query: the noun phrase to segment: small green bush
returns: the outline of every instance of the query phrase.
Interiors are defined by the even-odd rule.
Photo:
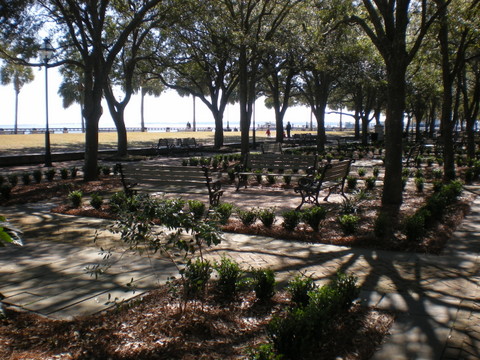
[[[7,183],[2,183],[4,184],[0,185],[0,193],[2,197],[3,198],[7,200],[10,199],[11,195],[12,186],[11,185]]]
[[[257,214],[255,210],[247,210],[237,209],[237,214],[241,221],[243,225],[248,226],[252,225],[256,220],[257,218]]]
[[[9,174],[8,177],[9,182],[12,187],[15,187],[18,183],[18,175],[14,173],[13,174]]]
[[[294,210],[291,210],[283,212],[282,216],[284,221],[283,221],[282,225],[285,229],[289,231],[293,231],[299,223],[300,221],[300,213]]]
[[[405,168],[402,169],[402,177],[410,178],[409,177],[411,176],[411,172],[410,169],[405,167]]]
[[[125,210],[128,199],[128,197],[123,190],[119,192],[117,192],[112,195],[109,201],[110,208],[113,213],[118,213],[122,211],[123,208]]]
[[[305,274],[300,274],[295,276],[292,280],[290,280],[287,287],[287,291],[290,293],[292,302],[293,302],[298,306],[304,306],[308,305],[309,301],[309,293],[314,290],[316,286],[312,278],[304,275]]]
[[[66,168],[62,168],[61,170],[60,168],[60,173],[61,179],[65,180],[68,179],[69,173],[68,169]]]
[[[275,209],[273,208],[266,208],[262,209],[257,210],[257,216],[265,227],[270,228],[273,224],[275,221]]]
[[[292,178],[292,177],[288,175],[284,175],[286,176],[283,176],[284,181],[286,185],[290,185]]]
[[[417,192],[423,192],[424,188],[425,179],[422,177],[416,177],[415,180],[415,184]]]
[[[181,273],[184,279],[184,289],[186,297],[195,297],[199,296],[203,294],[206,288],[206,286],[213,270],[211,263],[207,260],[197,259],[193,261],[189,261],[184,269],[182,269]]]
[[[367,190],[371,190],[374,189],[376,182],[377,177],[373,176],[365,179],[365,183],[366,187]]]
[[[359,217],[352,214],[343,214],[345,215],[340,215],[338,218],[339,223],[343,231],[346,235],[350,235],[355,233],[357,229],[359,220]]]
[[[78,174],[78,168],[74,166],[70,168],[70,174],[72,179],[76,178]]]
[[[359,168],[357,171],[359,177],[364,177],[366,174],[366,169],[364,168]]]
[[[319,230],[320,224],[326,217],[327,212],[325,208],[321,206],[314,206],[303,211],[301,215],[301,219],[311,227],[316,232],[320,231]]]
[[[358,179],[356,177],[352,175],[348,175],[346,179],[347,181],[347,188],[351,190],[354,190],[356,188],[358,181]]]
[[[54,179],[56,174],[56,170],[52,168],[50,168],[44,172],[45,178],[46,176],[47,181],[52,182]]]
[[[218,220],[220,224],[225,225],[227,224],[233,212],[234,206],[233,204],[227,203],[222,203],[220,204],[214,208],[214,217]]]
[[[235,179],[235,169],[233,168],[229,168],[227,172],[228,176],[230,181],[233,182]]]
[[[93,193],[91,196],[90,205],[95,209],[100,209],[103,204],[103,197],[98,194]]]
[[[377,238],[385,238],[391,229],[392,227],[391,220],[387,214],[380,212],[376,218],[374,224],[374,233]]]
[[[193,214],[194,219],[199,220],[203,218],[205,214],[206,210],[206,206],[202,201],[193,199],[187,201],[190,212]]]
[[[378,167],[374,167],[373,170],[373,176],[376,178],[378,178],[380,170]]]
[[[415,242],[424,236],[426,232],[426,215],[430,216],[427,209],[423,211],[418,211],[414,214],[406,218],[404,222],[405,233],[408,241]]]
[[[267,301],[271,299],[275,293],[275,289],[276,283],[274,271],[270,269],[254,269],[252,272],[252,281],[253,289],[258,300],[263,301]]]
[[[267,180],[270,185],[271,185],[275,184],[276,180],[275,176],[271,175],[267,175]]]
[[[31,182],[31,178],[29,173],[25,172],[22,175],[22,183],[25,185],[29,185]]]
[[[39,184],[41,182],[43,175],[42,171],[38,169],[37,169],[33,171],[33,175],[32,173],[35,183]]]
[[[76,190],[74,191],[73,191],[68,194],[68,198],[71,202],[71,203],[74,208],[78,208],[81,204],[83,195],[82,191]]]
[[[214,265],[214,269],[218,272],[218,277],[217,287],[220,293],[224,298],[231,299],[237,293],[238,285],[239,280],[243,272],[239,264],[233,260],[223,256],[219,264],[217,261]]]

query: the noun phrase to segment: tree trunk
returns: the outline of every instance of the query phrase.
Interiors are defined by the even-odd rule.
[[[146,91],[142,86],[141,93],[141,102],[140,106],[141,124],[141,131],[144,132],[146,131],[145,125],[144,110],[144,103],[146,92]]]
[[[384,187],[382,197],[382,210],[393,213],[398,212],[403,200],[402,175],[402,149],[403,121],[405,105],[405,85],[406,65],[399,61],[387,66],[387,76],[388,80],[387,91],[387,106],[385,126],[385,170]]]
[[[214,114],[215,125],[214,142],[214,146],[217,150],[218,149],[223,146],[224,142],[223,120],[223,112],[221,111],[215,111]]]
[[[14,130],[14,134],[17,134],[18,132],[18,109],[19,95],[19,91],[17,90],[15,90],[15,113]]]
[[[241,153],[244,157],[249,151],[249,133],[250,123],[248,115],[248,68],[246,51],[246,46],[242,45],[240,49],[239,60],[239,94],[240,116],[241,145]]]

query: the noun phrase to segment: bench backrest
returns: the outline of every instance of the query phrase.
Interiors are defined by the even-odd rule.
[[[280,143],[271,143],[265,142],[267,143],[262,144],[262,153],[265,154],[269,153],[274,154],[279,154],[283,153],[282,146],[282,144]]]
[[[316,169],[317,163],[317,155],[279,154],[247,154],[246,168],[254,170],[306,170],[310,168]]]
[[[343,160],[337,162],[331,163],[326,165],[323,169],[321,178],[322,182],[333,181],[344,181],[347,176],[348,176],[350,169],[351,164],[351,160]]]

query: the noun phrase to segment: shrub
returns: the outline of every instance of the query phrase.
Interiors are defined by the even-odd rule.
[[[443,189],[442,190],[442,194],[447,197],[448,203],[450,204],[456,201],[459,195],[460,196],[461,195],[463,187],[461,182],[459,181],[452,181],[448,184],[444,185]]]
[[[8,177],[9,182],[12,187],[15,187],[18,183],[18,175],[14,173],[15,174],[9,174]]]
[[[274,271],[270,269],[254,269],[252,272],[252,281],[253,289],[258,300],[262,301],[266,301],[272,298],[275,293],[275,286],[276,284]]]
[[[300,274],[295,276],[292,280],[290,280],[287,287],[287,291],[290,293],[292,302],[293,302],[298,306],[304,306],[308,305],[309,299],[309,293],[314,290],[316,286],[312,278],[304,275],[305,274]]]
[[[223,256],[220,263],[216,262],[214,265],[214,269],[217,271],[219,279],[218,278],[217,286],[222,296],[229,299],[233,298],[237,291],[238,286],[238,282],[243,272],[239,264],[233,260]]]
[[[259,209],[257,212],[257,216],[265,227],[270,228],[273,224],[275,220],[275,215],[274,208],[267,208],[263,209]]]
[[[64,168],[63,167],[60,171],[61,179],[65,180],[67,179],[69,174],[68,169]]]
[[[410,178],[409,177],[411,176],[411,172],[409,168],[403,168],[402,171],[402,177]]]
[[[41,182],[43,175],[42,171],[38,169],[37,169],[33,171],[33,177],[36,183],[39,184]]]
[[[190,167],[191,166],[198,166],[200,161],[200,159],[196,157],[191,157],[189,160]]]
[[[373,176],[376,178],[378,178],[380,170],[378,167],[374,167],[373,170]]]
[[[188,166],[189,164],[189,160],[187,159],[183,159],[182,162],[182,166]]]
[[[78,174],[78,168],[74,166],[70,168],[70,174],[72,179],[76,178]]]
[[[283,176],[284,181],[286,185],[290,185],[292,178],[292,177],[288,175],[284,175],[286,176]]]
[[[188,204],[190,212],[193,214],[194,219],[199,220],[203,218],[205,214],[206,210],[206,205],[201,201],[193,199],[194,200],[188,200]]]
[[[276,181],[275,176],[271,175],[267,175],[267,179],[268,183],[272,185],[273,183],[274,185]]]
[[[73,191],[68,194],[68,198],[71,202],[73,207],[76,208],[78,208],[81,204],[81,203],[83,195],[82,191],[77,190]]]
[[[233,212],[234,207],[233,204],[227,203],[220,203],[214,210],[214,215],[219,222],[219,223],[223,225],[227,224],[229,219],[231,216]]]
[[[405,233],[408,241],[414,242],[418,240],[425,235],[426,231],[426,215],[429,215],[427,210],[422,211],[418,211],[414,214],[406,218],[404,223]]]
[[[112,195],[109,201],[110,208],[112,212],[117,213],[126,208],[127,199],[128,199],[127,195],[122,191],[118,192],[117,192]]]
[[[440,191],[443,187],[443,185],[444,185],[442,180],[434,180],[432,181],[433,187],[433,191],[436,193]]]
[[[103,175],[106,176],[110,175],[111,171],[110,167],[108,166],[102,166],[101,169]]]
[[[283,213],[282,216],[284,220],[282,224],[282,225],[285,229],[289,231],[293,231],[296,227],[298,224],[300,220],[300,213],[294,210],[290,210]]]
[[[381,238],[385,238],[389,232],[392,227],[391,220],[389,216],[386,213],[380,212],[375,220],[374,225],[374,233],[376,237]]]
[[[415,178],[415,182],[416,190],[419,192],[423,192],[424,188],[424,184],[425,180],[423,177],[417,177]]]
[[[25,185],[29,185],[31,182],[30,174],[26,172],[22,174],[22,183]]]
[[[46,177],[47,181],[52,182],[54,179],[56,172],[56,170],[51,168],[51,169],[46,170],[44,173],[45,177]]]
[[[284,356],[280,355],[277,355],[273,346],[273,344],[267,343],[268,344],[263,344],[259,345],[256,349],[250,350],[248,356],[248,360],[282,360]]]
[[[256,220],[257,218],[257,214],[255,210],[253,209],[247,210],[237,209],[237,214],[241,221],[243,225],[248,226],[252,225]]]
[[[422,169],[417,169],[415,172],[414,177],[417,178],[424,178],[424,173]]]
[[[377,177],[373,176],[365,179],[366,189],[370,190],[374,189],[376,182]]]
[[[261,184],[262,182],[263,175],[262,174],[262,170],[257,170],[255,171],[256,175],[255,174],[256,178],[258,184]]]
[[[90,205],[95,209],[100,209],[103,204],[103,197],[98,194],[95,194],[95,193],[91,195]]]
[[[360,218],[356,216],[351,214],[346,214],[338,216],[338,220],[342,229],[346,235],[350,235],[356,232],[358,225],[359,219]]]
[[[327,212],[325,208],[320,206],[314,206],[304,211],[301,216],[302,220],[310,226],[316,232],[318,232],[321,221],[322,221],[326,218],[326,214]]]
[[[347,181],[347,185],[348,189],[353,190],[356,188],[358,180],[355,176],[351,175],[348,175],[346,179]]]
[[[359,177],[364,177],[366,174],[366,169],[364,168],[359,168],[357,171]]]
[[[227,172],[229,179],[229,180],[233,182],[235,179],[235,170],[234,168],[230,168],[230,170],[229,168]]]
[[[0,193],[3,198],[8,200],[9,198],[10,200],[12,187],[10,184],[6,183],[5,183],[1,185],[0,186]]]
[[[184,279],[184,289],[186,297],[195,297],[200,295],[204,292],[209,279],[213,270],[211,265],[208,260],[196,259],[196,260],[187,262],[186,266],[181,272]]]

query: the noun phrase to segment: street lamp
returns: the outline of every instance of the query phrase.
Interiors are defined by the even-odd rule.
[[[54,49],[51,44],[49,39],[45,37],[43,47],[39,49],[40,51],[40,55],[45,67],[45,102],[46,116],[45,139],[45,167],[52,167],[51,151],[50,142],[49,122],[48,99],[48,61],[53,57]]]

